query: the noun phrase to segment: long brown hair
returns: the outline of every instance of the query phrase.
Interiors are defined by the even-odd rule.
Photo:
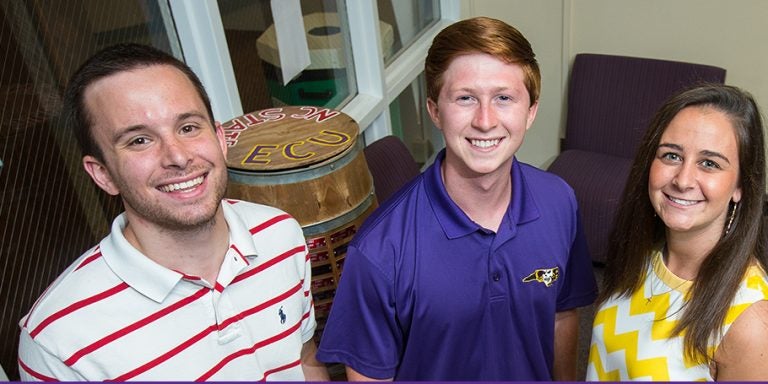
[[[674,117],[685,108],[693,106],[706,106],[726,114],[734,127],[737,140],[742,197],[729,231],[725,231],[703,262],[690,291],[688,301],[672,335],[684,334],[684,354],[693,361],[706,362],[712,361],[707,348],[711,339],[719,335],[727,312],[747,269],[756,260],[765,270],[768,263],[765,253],[763,215],[766,182],[764,137],[762,120],[758,107],[750,94],[733,86],[714,84],[705,84],[681,92],[671,97],[658,111],[645,134],[632,165],[610,240],[603,289],[598,300],[600,304],[613,295],[628,297],[642,286],[651,258],[653,246],[665,238],[665,224],[656,216],[648,195],[649,171],[662,135]]]

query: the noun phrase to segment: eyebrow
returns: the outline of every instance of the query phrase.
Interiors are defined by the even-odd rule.
[[[147,128],[147,126],[142,124],[138,124],[140,125],[135,125],[127,127],[115,133],[112,140],[113,143],[117,143],[121,141],[123,137],[130,135],[131,133],[143,130]]]
[[[500,92],[504,91],[513,92],[518,92],[522,91],[518,88],[513,86],[512,87],[508,86],[498,86],[491,89],[491,92]],[[477,88],[472,86],[464,86],[457,88],[447,88],[451,92],[473,92],[477,90]]]
[[[197,112],[185,112],[187,113],[183,113],[178,116],[177,121],[178,122],[192,118],[197,118],[201,119],[205,121],[209,121],[209,120],[204,114]]]
[[[728,158],[719,152],[707,150],[700,151],[700,153],[707,157],[716,157],[720,158],[729,164],[730,164],[730,162]]]
[[[716,151],[707,150],[703,150],[698,153],[706,157],[716,157],[721,159],[730,164],[729,159],[724,155]],[[683,151],[683,147],[677,144],[669,143],[661,143],[658,148],[669,148],[674,149],[679,151]]]

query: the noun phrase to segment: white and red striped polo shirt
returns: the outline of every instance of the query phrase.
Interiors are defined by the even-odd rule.
[[[22,329],[19,353],[21,380],[111,380],[184,381],[203,380],[304,380],[299,358],[302,344],[312,338],[316,326],[310,291],[311,271],[304,238],[299,224],[286,213],[274,208],[240,201],[222,201],[224,215],[230,229],[230,246],[215,284],[210,284],[197,277],[184,275],[156,264],[129,244],[121,233],[126,223],[124,214],[114,220],[111,233],[94,248],[84,254],[53,283],[20,323]]]

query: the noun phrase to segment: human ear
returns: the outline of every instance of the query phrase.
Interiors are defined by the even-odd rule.
[[[731,200],[735,203],[741,202],[740,201],[742,196],[742,192],[741,187],[738,187],[734,192]]]
[[[430,98],[427,98],[427,110],[430,117],[435,126],[439,129],[442,129],[440,123],[439,112],[437,103]]]
[[[112,176],[104,164],[93,156],[88,155],[83,157],[83,166],[85,170],[96,184],[96,185],[107,193],[114,196],[119,195],[119,190],[113,181]]]
[[[223,153],[224,158],[226,158],[227,154],[227,149],[228,149],[225,136],[224,135],[224,129],[220,122],[216,121],[215,124],[215,132],[221,148]]]
[[[526,130],[528,130],[532,125],[535,119],[537,112],[539,104],[538,100],[537,100],[529,108],[526,124]]]

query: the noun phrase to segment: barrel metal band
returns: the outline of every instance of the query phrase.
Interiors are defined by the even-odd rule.
[[[309,237],[318,235],[340,227],[351,222],[356,218],[361,216],[373,203],[375,198],[373,190],[366,199],[356,207],[344,214],[325,222],[309,225],[302,228],[305,235]]]

